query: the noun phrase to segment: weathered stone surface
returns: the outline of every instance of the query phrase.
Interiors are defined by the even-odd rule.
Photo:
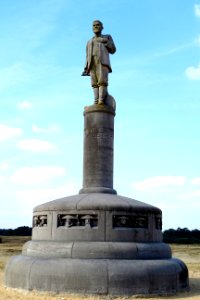
[[[84,115],[85,121],[84,172],[83,187],[78,195],[66,197],[45,203],[34,208],[33,215],[33,223],[32,240],[25,244],[22,251],[22,255],[12,257],[7,264],[5,272],[5,286],[30,290],[34,289],[44,291],[120,295],[160,295],[173,294],[179,291],[184,291],[189,289],[187,266],[178,259],[171,258],[171,248],[162,242],[162,213],[160,209],[151,205],[132,199],[117,195],[113,187],[113,160],[114,110],[111,106],[93,105],[85,109]]]
[[[35,240],[80,241],[98,241],[129,242],[162,242],[162,233],[161,228],[156,228],[156,222],[157,218],[162,219],[162,215],[161,210],[155,207],[136,200],[121,196],[110,194],[90,193],[88,194],[83,194],[67,197],[52,201],[36,207],[34,210],[34,217],[32,218],[40,219],[40,216],[47,216],[47,218],[45,226],[40,226],[40,224],[33,227],[32,238]],[[95,219],[95,223],[91,220],[91,226],[83,226],[83,220],[86,216]],[[60,218],[69,218],[70,220],[66,225],[66,221],[60,222]]]
[[[4,279],[5,285],[10,287],[17,288],[22,288],[28,290],[30,285],[29,280],[29,276],[32,265],[36,259],[33,257],[29,258],[28,256],[17,255],[19,256],[15,256],[11,257],[6,266]]]
[[[34,208],[34,213],[46,211],[50,211],[81,210],[110,210],[110,211],[115,210],[121,210],[130,212],[135,211],[140,211],[161,213],[161,210],[158,208],[149,204],[133,199],[126,197],[118,195],[107,194],[97,193],[93,193],[89,194],[82,194],[65,197],[58,199],[39,205]]]
[[[48,258],[52,257],[53,258],[58,257],[58,258],[101,259],[133,259],[137,260],[146,259],[167,259],[171,258],[171,250],[169,246],[163,243],[150,243],[110,242],[78,242],[44,241],[39,241],[30,241],[24,244],[22,254],[27,256]]]
[[[82,293],[105,294],[117,295],[128,294],[150,295],[161,294],[174,294],[179,291],[183,291],[188,289],[188,279],[187,268],[181,261],[173,259],[136,260],[116,259],[79,259],[45,258],[21,256],[14,256],[6,268],[5,285],[12,287],[16,287],[30,290],[34,289],[42,291]]]
[[[109,106],[105,105],[101,106],[97,105],[93,105],[85,108],[84,115],[84,152],[83,175],[83,187],[80,191],[80,193],[96,193],[94,192],[103,193],[107,193],[116,194],[116,192],[113,188],[113,155],[114,133],[114,120],[115,112],[113,108]]]

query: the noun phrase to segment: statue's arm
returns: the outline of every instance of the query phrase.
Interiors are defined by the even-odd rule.
[[[84,69],[81,75],[84,76],[89,76],[88,63],[88,44],[87,42],[86,51],[86,60],[85,64]]]
[[[113,40],[111,36],[112,35],[108,35],[106,36],[107,38],[107,43],[105,45],[107,49],[109,52],[109,53],[114,54],[116,52],[116,48]]]

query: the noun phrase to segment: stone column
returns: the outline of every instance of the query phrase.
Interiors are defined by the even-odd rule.
[[[114,124],[115,110],[111,106],[103,105],[93,105],[91,106],[85,107],[84,114],[84,148],[83,171],[83,187],[79,193],[107,193],[116,194],[116,192],[113,188],[113,160],[114,128]]]

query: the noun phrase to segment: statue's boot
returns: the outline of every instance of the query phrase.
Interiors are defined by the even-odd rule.
[[[98,104],[99,98],[99,87],[95,87],[93,88],[94,98],[94,104]]]
[[[107,86],[100,86],[99,89],[99,97],[98,104],[102,105],[103,103],[104,105],[104,101],[107,95]]]

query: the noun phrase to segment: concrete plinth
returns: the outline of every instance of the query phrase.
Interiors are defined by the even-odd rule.
[[[161,210],[155,207],[136,200],[112,194],[90,193],[76,195],[55,200],[38,206],[34,209],[33,218],[33,228],[32,239],[23,246],[22,255],[12,257],[5,270],[5,286],[30,290],[35,289],[41,291],[83,293],[119,295],[139,295],[174,294],[179,291],[188,290],[188,271],[184,263],[177,259],[171,258],[171,248],[162,242],[161,222],[162,218]]]
[[[84,153],[83,186],[78,195],[66,197],[42,204],[34,208],[33,215],[33,224],[32,239],[23,246],[22,255],[15,256],[10,259],[5,270],[5,284],[9,287],[43,291],[75,293],[122,295],[162,295],[175,294],[176,292],[188,290],[189,286],[188,279],[188,271],[186,265],[181,261],[172,257],[170,247],[162,242],[162,213],[160,209],[151,205],[132,199],[118,195],[113,187],[113,154],[115,106],[93,105],[84,109]]]
[[[24,256],[16,256],[12,258],[7,266],[5,285],[16,288],[20,288],[28,290],[33,290],[57,292],[99,294],[122,295],[172,295],[180,291],[184,291],[188,289],[188,283],[187,279],[188,275],[186,266],[180,260],[174,259],[135,260],[117,259],[81,259],[47,258]]]

